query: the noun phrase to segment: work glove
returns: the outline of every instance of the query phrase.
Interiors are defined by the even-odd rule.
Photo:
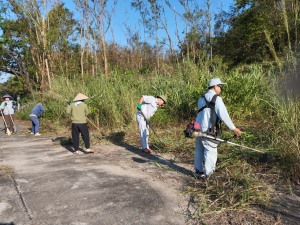
[[[140,112],[142,107],[142,106],[143,105],[139,103],[137,106],[137,108]]]
[[[66,104],[67,104],[68,107],[70,104],[69,100]]]

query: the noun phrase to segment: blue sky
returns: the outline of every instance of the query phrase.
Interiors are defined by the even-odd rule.
[[[114,9],[115,11],[111,13],[112,15],[112,21],[111,25],[113,32],[109,31],[107,32],[106,37],[108,41],[114,39],[118,44],[122,45],[126,45],[127,33],[125,28],[125,24],[132,29],[137,31],[141,31],[142,27],[140,24],[140,15],[136,10],[131,8],[131,0],[118,0],[116,7]],[[217,13],[223,10],[228,11],[234,0],[211,0],[211,9],[212,13]],[[169,33],[175,41],[176,30],[175,19],[173,11],[169,9],[165,11]],[[70,9],[73,13],[76,19],[79,19],[79,15],[76,11],[76,7],[72,1],[65,0],[65,6]],[[179,0],[170,0],[171,3],[176,10],[181,14],[184,12],[183,7],[179,4]],[[178,28],[179,32],[184,31],[184,22],[177,16]],[[202,9],[205,7],[205,0],[198,0],[198,3]],[[166,34],[162,29],[159,34],[160,35],[159,39],[166,37]],[[145,40],[150,41],[149,37],[145,37]],[[112,9],[111,5],[107,8]],[[168,9],[167,6],[164,8]],[[112,0],[108,2],[113,2]]]
[[[112,3],[109,7],[112,17],[112,21],[111,25],[113,33],[109,30],[106,35],[106,40],[110,41],[114,38],[115,42],[122,46],[127,45],[127,39],[128,35],[126,30],[125,25],[131,28],[132,30],[137,31],[142,34],[142,27],[140,23],[140,15],[136,10],[131,8],[131,0],[118,0],[116,7],[112,11]],[[177,44],[176,33],[176,29],[174,12],[170,9],[165,12],[168,29],[172,39],[174,48]],[[229,11],[230,6],[233,4],[234,0],[211,0],[211,13],[219,13],[221,9],[225,11]],[[65,4],[66,7],[70,9],[73,13],[76,20],[80,20],[80,16],[77,11],[73,1],[67,0],[62,0]],[[173,7],[181,14],[183,13],[183,9],[178,2],[180,0],[170,0]],[[181,33],[184,29],[184,22],[177,16],[178,27],[178,31]],[[0,83],[6,82],[8,76],[0,73]],[[149,42],[154,44],[154,40],[149,39],[149,37],[145,37],[141,34],[141,40]],[[201,9],[204,9],[206,0],[197,0],[198,4],[200,4]],[[162,29],[159,33],[159,39],[161,40],[166,37],[166,34]],[[113,2],[113,0],[109,0],[109,3]],[[165,6],[166,10],[169,8]],[[6,2],[7,0],[2,1]]]

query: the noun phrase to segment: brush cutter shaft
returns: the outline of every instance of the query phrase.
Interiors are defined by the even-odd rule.
[[[259,150],[252,148],[242,145],[238,144],[225,140],[218,138],[212,136],[207,134],[200,131],[196,131],[198,132],[193,132],[193,137],[202,137],[210,139],[216,141],[223,143],[227,143],[232,145],[237,146],[251,150],[262,153],[265,153],[265,151]]]
[[[144,118],[146,122],[146,124],[147,124],[149,129],[150,129],[150,125],[149,122],[144,114],[140,109],[139,111]],[[159,141],[159,142],[163,144],[163,143],[160,139],[156,132],[151,125],[151,130],[152,130],[154,134],[157,138]]]

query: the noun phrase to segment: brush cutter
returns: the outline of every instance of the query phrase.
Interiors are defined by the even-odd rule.
[[[227,143],[232,145],[241,147],[247,149],[258,152],[262,153],[266,153],[265,151],[252,148],[242,145],[238,144],[228,141],[230,139],[226,139],[226,140],[215,137],[212,136],[207,134],[200,131],[196,131],[194,132],[193,132],[192,136],[195,137],[202,137],[222,143]]]
[[[5,126],[6,130],[6,134],[9,135],[11,135],[11,132],[8,127],[3,114],[2,109],[1,111],[0,109],[1,113]]]

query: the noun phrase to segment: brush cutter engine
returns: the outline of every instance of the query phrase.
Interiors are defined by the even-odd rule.
[[[200,130],[200,124],[195,121],[196,120],[191,120],[187,126],[186,127],[184,131],[185,138],[186,137],[192,138],[194,137],[193,133],[195,132],[199,132]]]

